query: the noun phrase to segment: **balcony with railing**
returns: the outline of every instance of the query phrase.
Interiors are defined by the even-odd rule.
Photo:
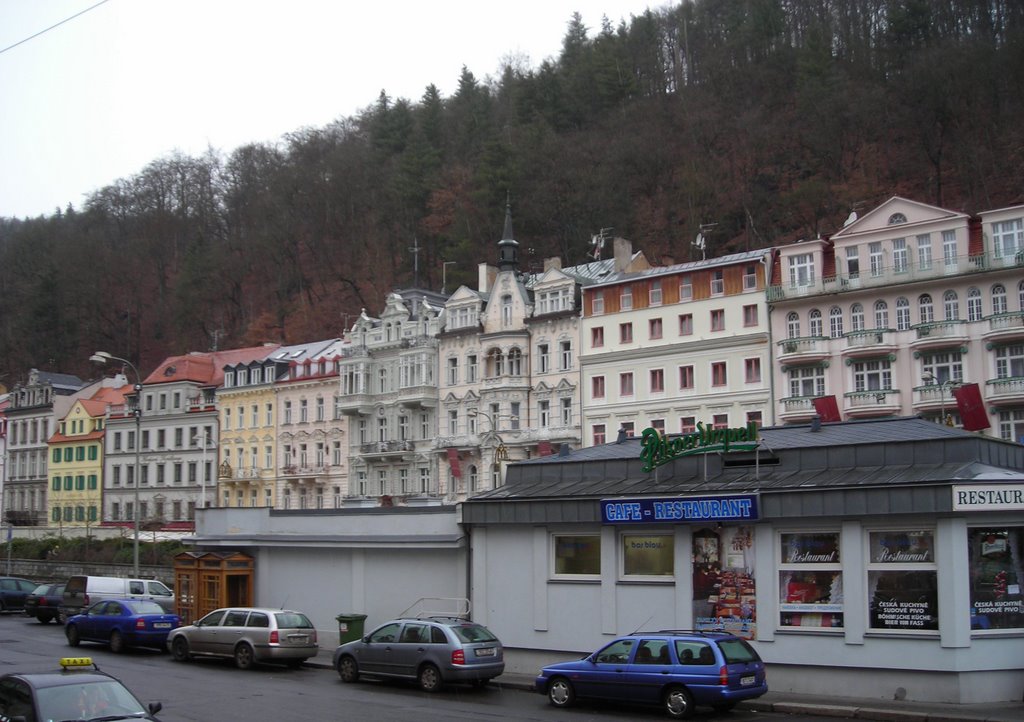
[[[989,328],[982,336],[986,341],[990,341],[1003,343],[1024,340],[1024,310],[1020,311],[997,314],[987,317]]]
[[[916,336],[910,342],[911,349],[918,350],[947,347],[966,344],[969,340],[966,320],[957,319],[918,324],[911,327]]]
[[[896,389],[875,389],[863,391],[848,392],[844,394],[844,414],[851,418],[870,418],[895,415],[901,412],[900,390]]]
[[[941,383],[930,383],[913,388],[913,407],[915,412],[924,413],[941,413],[945,410],[956,407],[956,402],[953,391],[960,386],[961,381],[948,381]]]
[[[423,384],[406,386],[399,389],[397,397],[398,403],[406,408],[415,409],[424,409],[435,408],[438,403],[438,397],[439,393],[437,385],[425,383]]]
[[[829,357],[829,338],[812,336],[789,338],[777,342],[778,354],[777,358],[780,362],[795,363],[803,363],[823,360]]]
[[[988,380],[985,386],[985,399],[988,404],[995,406],[1015,406],[1024,404],[1024,376],[1017,376]]]
[[[873,329],[848,332],[844,337],[846,344],[842,351],[843,356],[849,358],[855,358],[875,356],[887,354],[897,349],[897,345],[894,332],[889,329]]]
[[[779,302],[827,294],[843,293],[872,288],[882,288],[914,282],[969,275],[1001,268],[1009,268],[1024,264],[1015,256],[998,257],[990,252],[976,255],[965,255],[947,259],[937,259],[925,265],[908,262],[904,264],[881,266],[874,272],[862,272],[851,275],[838,274],[795,285],[788,283],[772,285],[767,289],[768,302]]]
[[[780,420],[785,423],[797,423],[806,422],[812,419],[817,413],[813,403],[813,397],[787,397],[780,400],[781,407],[780,414]]]
[[[415,443],[410,440],[392,440],[388,441],[380,441],[360,444],[358,448],[358,452],[360,456],[367,460],[373,459],[382,460],[390,459],[395,460],[400,458],[404,455],[415,450]]]
[[[210,411],[216,411],[217,407],[216,400],[216,394],[212,392],[205,392],[201,395],[189,397],[186,402],[186,413],[194,413]]]

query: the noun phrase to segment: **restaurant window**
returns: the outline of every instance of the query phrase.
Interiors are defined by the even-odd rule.
[[[1024,547],[1022,543],[1024,527],[996,526],[968,529],[968,557],[970,580],[971,629],[977,630],[1024,629],[1024,604],[1021,593],[1021,571],[1024,560]]]
[[[576,578],[585,577],[598,579],[600,574],[600,535],[552,535],[552,578],[567,577]]]
[[[671,578],[673,574],[674,558],[674,537],[670,534],[623,534],[621,538],[621,568],[623,577]]]
[[[827,629],[843,627],[843,594],[840,558],[840,534],[836,532],[784,532],[779,535],[780,553],[779,580],[780,626],[784,628],[812,628]]]
[[[891,530],[869,532],[868,587],[869,611],[869,627],[874,630],[923,631],[936,631],[938,627],[938,591],[934,547],[934,533],[930,530]]]

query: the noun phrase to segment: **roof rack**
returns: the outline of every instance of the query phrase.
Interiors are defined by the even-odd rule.
[[[462,620],[470,620],[470,602],[468,598],[422,597],[415,602],[398,616],[402,618],[408,617],[423,618],[448,618]]]
[[[635,631],[628,636],[635,636],[657,634],[686,634],[698,636],[710,636],[715,635],[734,636],[729,632],[721,630],[704,630],[682,629],[662,629],[655,631]]]

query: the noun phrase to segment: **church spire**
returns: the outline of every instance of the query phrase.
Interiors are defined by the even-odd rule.
[[[514,270],[518,267],[518,243],[513,237],[512,217],[511,213],[510,196],[511,195],[507,194],[506,205],[506,212],[504,225],[503,238],[498,242],[499,252],[498,266],[499,271]]]

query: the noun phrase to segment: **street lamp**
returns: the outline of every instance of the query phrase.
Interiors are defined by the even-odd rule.
[[[940,382],[937,376],[932,371],[927,371],[922,375],[922,379],[926,384],[933,385],[938,384],[940,395],[940,423],[950,426],[952,426],[951,419],[947,420],[945,412],[945,403],[944,396],[946,387],[952,387],[960,383],[949,378]]]
[[[496,419],[488,413],[477,409],[470,409],[467,414],[469,417],[479,416],[483,416],[489,420],[491,430],[484,435],[485,439],[495,444],[494,454],[492,468],[492,484],[493,488],[497,488],[500,477],[500,461],[509,461],[508,451],[501,437],[497,432]],[[511,416],[510,418],[517,421],[519,416]]]
[[[206,496],[207,476],[207,453],[208,445],[210,440],[208,432],[204,432],[202,436],[196,435],[192,437],[192,444],[198,443],[201,437],[203,446],[202,463],[200,480],[201,488],[201,504],[200,508],[207,508]]]
[[[121,362],[131,369],[134,374],[136,381],[134,388],[136,400],[134,413],[136,433],[135,438],[135,455],[133,517],[134,536],[133,541],[133,571],[135,577],[139,577],[139,547],[140,513],[139,488],[141,480],[140,450],[141,446],[141,395],[143,387],[140,375],[136,366],[126,359],[114,356],[104,351],[98,351],[89,358],[91,362],[100,366],[105,366],[112,362]]]

